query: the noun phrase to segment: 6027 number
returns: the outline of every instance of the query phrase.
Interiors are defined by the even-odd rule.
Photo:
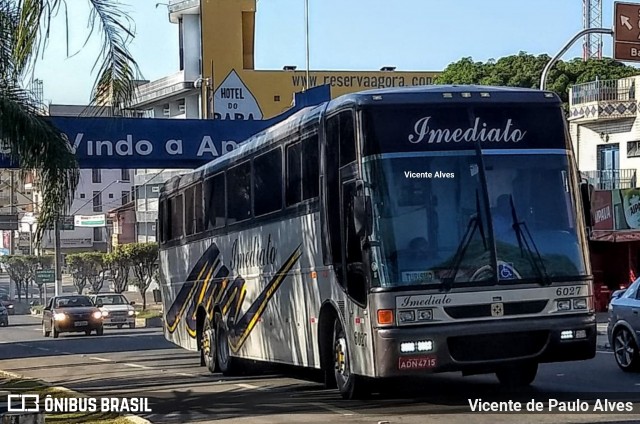
[[[556,291],[556,295],[560,297],[561,296],[577,296],[581,294],[581,291],[582,287],[580,286],[575,286],[571,287],[565,287],[557,288]]]

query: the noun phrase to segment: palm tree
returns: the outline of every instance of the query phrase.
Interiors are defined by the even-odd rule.
[[[42,109],[31,92],[24,87],[27,76],[33,70],[40,52],[45,49],[50,35],[51,20],[67,4],[67,0],[0,0],[0,143],[10,149],[9,157],[12,162],[18,162],[22,172],[36,169],[42,194],[42,202],[36,236],[36,240],[40,240],[45,230],[52,227],[57,218],[65,212],[72,203],[79,176],[78,165],[69,141],[42,115]],[[134,81],[139,72],[138,66],[128,50],[128,45],[133,37],[133,24],[119,0],[86,0],[91,8],[89,19],[90,24],[88,38],[97,33],[102,36],[103,46],[94,66],[98,71],[92,94],[92,103],[104,106],[108,104],[120,107],[129,103],[133,98],[135,91]],[[77,5],[79,0],[73,0],[72,5]]]

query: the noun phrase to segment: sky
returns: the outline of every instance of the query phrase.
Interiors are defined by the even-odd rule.
[[[555,55],[582,27],[582,0],[356,0],[309,0],[310,66],[312,70],[377,70],[384,66],[396,66],[397,70],[426,71],[441,71],[450,63],[468,56],[479,62],[519,53]],[[91,70],[102,44],[96,35],[85,45],[89,12],[86,0],[69,0],[67,44],[64,10],[54,20],[49,43],[33,74],[43,81],[45,101],[60,104],[84,104],[88,102],[97,70]],[[256,18],[255,69],[281,69],[285,65],[295,65],[305,70],[305,23],[304,0],[258,0]],[[178,25],[169,23],[167,6],[154,0],[115,0],[124,4],[135,24],[136,34],[130,48],[140,67],[144,79],[154,80],[178,71]],[[612,27],[613,0],[603,0],[603,27]],[[582,56],[582,40],[563,56],[564,60]],[[612,37],[603,35],[603,54],[609,58],[612,53]]]

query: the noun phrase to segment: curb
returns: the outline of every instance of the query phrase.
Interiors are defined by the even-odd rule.
[[[5,376],[14,379],[19,379],[36,380],[40,381],[43,385],[52,389],[69,393],[76,395],[79,397],[87,397],[87,395],[65,387],[60,386],[56,386],[46,381],[37,379],[14,373],[8,371],[0,370],[0,377]],[[130,414],[126,414],[121,416],[134,424],[152,424],[151,421],[145,419],[136,415]]]

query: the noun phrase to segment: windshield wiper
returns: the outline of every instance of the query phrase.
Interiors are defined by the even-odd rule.
[[[519,221],[517,215],[514,204],[512,195],[509,195],[512,218],[513,223],[512,226],[516,236],[522,257],[526,248],[527,255],[532,267],[540,279],[540,284],[543,286],[551,285],[551,279],[546,270],[544,262],[525,221]],[[526,236],[528,236],[529,240],[528,242]],[[525,231],[521,230],[524,228]]]
[[[453,263],[448,276],[443,279],[441,287],[441,291],[450,291],[452,287],[453,283],[462,263],[465,254],[472,240],[476,230],[478,230],[482,239],[484,250],[487,250],[487,242],[480,211],[480,204],[478,191],[476,188],[476,214],[471,216],[468,223],[467,228],[454,256]]]

